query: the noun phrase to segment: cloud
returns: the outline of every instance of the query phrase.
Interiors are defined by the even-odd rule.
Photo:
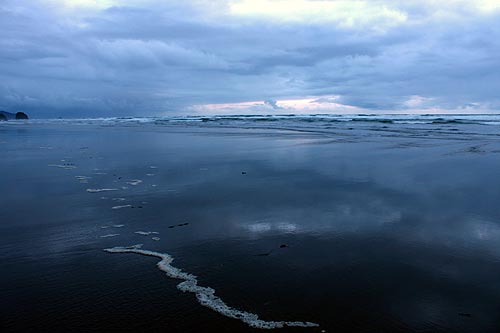
[[[363,112],[363,109],[343,104],[337,102],[339,96],[325,96],[321,98],[313,98],[313,97],[297,99],[271,100],[234,103],[208,104],[202,104],[194,106],[191,111],[195,113],[236,114],[268,113],[272,110],[274,114],[288,114],[292,113],[303,114],[332,113],[347,113],[351,114]]]
[[[265,100],[264,103],[265,105],[269,105],[270,106],[274,109],[276,110],[283,109],[283,108],[278,105],[277,102],[277,101],[269,99],[270,100]]]
[[[0,108],[14,111],[25,110],[40,116],[89,116],[177,114],[195,112],[324,112],[427,112],[487,112],[499,110],[500,100],[497,89],[500,84],[500,2],[489,0],[412,1],[270,0],[211,1],[205,0],[180,1],[138,0],[118,1],[3,0],[0,7]]]
[[[336,23],[339,27],[381,30],[399,25],[407,20],[407,14],[394,8],[383,5],[375,1],[328,1],[318,0],[314,1],[302,0],[244,0],[236,2],[230,3],[230,12],[235,15],[250,17],[254,17],[260,19],[270,19],[285,22],[312,23],[331,22]]]

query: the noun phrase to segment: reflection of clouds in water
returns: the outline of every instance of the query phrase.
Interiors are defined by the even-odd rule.
[[[292,232],[297,230],[297,225],[290,223],[280,223],[275,227],[279,230],[287,232]]]
[[[291,211],[286,212],[290,221],[285,222],[272,219],[248,223],[238,222],[235,236],[242,233],[246,233],[251,237],[264,237],[281,234],[290,233],[298,235],[315,234],[319,232],[325,237],[335,237],[341,234],[345,236],[352,235],[359,237],[369,237],[373,236],[392,239],[397,242],[401,242],[413,246],[435,247],[439,248],[446,247],[463,254],[470,246],[486,250],[496,258],[500,258],[500,224],[477,216],[451,219],[448,215],[440,216],[422,210],[419,215],[416,215],[419,208],[411,205],[401,207],[394,202],[378,202],[362,206],[358,205],[340,204],[336,207],[330,207],[327,217],[321,216],[324,212],[313,213],[308,216],[304,213]],[[415,216],[420,216],[416,220]]]
[[[484,241],[500,241],[500,226],[490,221],[483,220],[478,218],[473,218],[468,221],[467,229],[470,228],[472,232],[470,234],[475,236],[478,239]]]
[[[284,222],[260,222],[242,226],[251,233],[261,233],[273,231],[288,232],[294,232],[298,230],[298,228],[296,224]]]
[[[277,137],[271,140],[266,136],[240,137],[245,150],[234,150],[234,135],[227,139],[222,135],[207,140],[206,136],[170,135],[165,141],[165,133],[136,133],[133,142],[119,132],[113,134],[113,139],[101,145],[102,137],[96,136],[94,144],[115,163],[120,163],[121,168],[137,171],[125,176],[133,181],[142,173],[156,174],[155,183],[150,188],[168,186],[164,191],[149,192],[147,198],[156,214],[170,214],[178,211],[189,212],[191,218],[201,222],[182,232],[182,239],[174,235],[164,235],[169,241],[185,244],[203,239],[254,238],[287,233],[302,234],[319,234],[323,237],[335,237],[340,234],[355,235],[359,237],[385,236],[412,244],[439,245],[445,243],[460,250],[465,242],[475,242],[494,253],[500,253],[500,227],[494,223],[498,213],[495,200],[498,196],[497,186],[482,186],[492,181],[497,169],[496,160],[481,157],[482,172],[471,173],[469,177],[457,177],[457,172],[449,172],[451,167],[463,172],[480,162],[455,157],[442,157],[442,153],[451,150],[445,147],[434,150],[381,150],[367,143],[312,145],[309,134]],[[143,160],[131,160],[115,142],[127,143],[126,150],[142,150],[146,144],[150,149],[169,152],[168,156],[175,155],[176,159],[161,159],[153,161],[166,172],[156,173],[156,165],[145,166]],[[185,169],[185,162],[211,170],[200,175],[199,168]],[[93,207],[97,216],[111,207]],[[89,193],[117,189],[91,188]],[[245,179],[239,172],[243,170],[251,170]],[[175,188],[179,189],[183,196],[174,196]],[[110,170],[111,165],[102,165],[100,170]],[[214,159],[213,151],[218,151],[222,154]],[[50,215],[58,212],[38,209]],[[390,144],[398,143],[397,138],[391,138]],[[197,210],[192,210],[193,202],[197,203]],[[220,156],[229,157],[230,164]],[[164,205],[171,200],[172,206]]]
[[[272,219],[245,224],[239,220],[238,226],[242,229],[253,234],[261,234],[269,232],[276,233],[313,233],[320,230],[323,232],[365,232],[373,231],[386,225],[401,222],[403,213],[399,208],[381,200],[375,200],[372,202],[365,202],[363,205],[354,203],[343,203],[333,204],[323,210],[317,211],[305,211],[300,209],[296,210],[291,208],[283,211],[282,207],[273,212],[273,215],[281,215],[289,221],[275,220]]]
[[[500,225],[494,221],[485,219],[477,216],[465,217],[463,220],[448,227],[443,223],[436,227],[427,229],[421,240],[424,242],[437,244],[441,243],[460,251],[472,248],[476,250],[486,250],[488,254],[482,257],[487,258],[491,256],[496,260],[500,260]]]
[[[269,223],[254,223],[256,224],[251,224],[244,226],[246,227],[248,231],[256,233],[266,232],[271,230],[272,228],[271,224]]]
[[[388,201],[366,197],[362,203],[357,201],[349,202],[342,202],[332,205],[328,210],[331,220],[326,223],[324,222],[320,222],[308,221],[308,225],[318,225],[325,227],[329,227],[337,229],[356,229],[360,227],[379,227],[384,224],[389,223],[395,223],[401,220],[402,216],[401,208]]]

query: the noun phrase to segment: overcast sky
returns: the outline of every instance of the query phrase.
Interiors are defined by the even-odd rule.
[[[272,0],[123,0],[0,0],[0,110],[28,112],[36,117],[65,116],[69,117],[102,116],[252,113],[319,113],[496,112],[500,109],[500,0],[457,0],[443,1],[420,0],[370,1]]]

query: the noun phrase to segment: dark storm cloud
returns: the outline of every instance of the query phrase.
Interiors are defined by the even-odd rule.
[[[276,110],[280,99],[335,97],[335,102],[378,111],[409,111],[426,109],[484,111],[496,110],[500,104],[497,88],[500,84],[500,11],[495,7],[483,7],[492,2],[484,1],[439,5],[429,1],[392,1],[366,2],[363,13],[351,18],[345,7],[338,18],[297,16],[295,12],[269,15],[261,13],[262,7],[244,14],[231,12],[231,3],[223,1],[114,1],[105,6],[106,1],[76,1],[83,6],[66,6],[71,1],[55,0],[39,1],[5,0],[0,5],[0,109],[29,111],[39,116],[91,116],[190,113],[195,105],[259,101]],[[322,4],[328,9],[327,1],[316,1]],[[297,0],[298,5],[308,4],[303,0]],[[387,14],[386,6],[395,10]]]

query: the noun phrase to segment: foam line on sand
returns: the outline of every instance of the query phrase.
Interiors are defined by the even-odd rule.
[[[119,189],[113,188],[101,188],[99,189],[87,189],[86,191],[89,193],[97,193],[111,191],[116,191]]]
[[[140,235],[147,236],[153,234],[159,234],[159,232],[151,231],[135,231],[137,232],[133,232]]]
[[[123,205],[113,206],[112,209],[114,210],[126,208],[132,207],[133,206],[129,204],[127,205]]]
[[[51,164],[47,166],[51,167],[55,167],[69,170],[72,169],[76,169],[76,166],[72,165],[61,165],[55,164]]]
[[[125,183],[127,184],[135,186],[143,182],[141,181],[143,180],[141,180],[135,179],[131,180]]]
[[[184,272],[180,269],[171,265],[174,259],[170,254],[151,251],[142,249],[142,244],[126,247],[116,247],[104,249],[104,251],[111,253],[133,253],[162,259],[157,263],[157,267],[164,272],[171,278],[185,280],[178,284],[177,288],[184,292],[190,292],[195,294],[197,299],[200,304],[213,310],[227,317],[237,319],[254,328],[265,329],[269,329],[282,328],[286,326],[293,327],[318,327],[319,325],[311,322],[289,321],[267,321],[259,319],[258,315],[233,308],[226,304],[222,299],[215,295],[215,290],[209,287],[198,286],[198,282],[197,277],[191,274]]]
[[[106,238],[119,236],[119,234],[109,234],[100,236],[102,238]]]

